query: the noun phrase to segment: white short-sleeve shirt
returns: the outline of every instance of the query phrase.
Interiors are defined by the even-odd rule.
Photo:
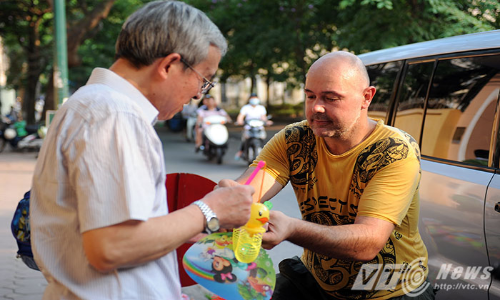
[[[134,267],[118,269],[117,272],[103,273],[96,271],[86,259],[82,243],[82,232],[116,224],[129,220],[145,220],[168,213],[166,198],[164,156],[161,142],[153,127],[159,112],[134,86],[110,70],[98,68],[93,71],[86,86],[79,89],[57,112],[51,124],[40,153],[34,174],[31,198],[31,217],[32,243],[35,259],[48,282],[43,299],[181,299],[181,294],[176,255],[174,251],[159,259]]]
[[[246,104],[248,105],[244,105],[240,110],[240,113],[244,115],[245,115],[245,120],[247,121],[253,119],[260,119],[267,114],[266,108],[264,106],[260,105],[252,106],[254,105]]]

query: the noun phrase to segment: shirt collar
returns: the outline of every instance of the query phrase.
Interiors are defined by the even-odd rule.
[[[139,106],[149,122],[150,121],[153,126],[157,121],[158,111],[151,103],[138,89],[125,79],[112,71],[108,69],[102,68],[95,68],[92,73],[86,85],[93,84],[103,84],[108,86],[116,90],[125,95]]]

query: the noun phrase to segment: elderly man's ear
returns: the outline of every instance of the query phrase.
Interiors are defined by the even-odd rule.
[[[177,65],[178,63],[182,64],[180,54],[176,53],[172,53],[160,59],[157,68],[158,71],[161,76],[168,76],[173,66]]]

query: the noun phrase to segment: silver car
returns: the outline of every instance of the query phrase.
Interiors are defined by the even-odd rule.
[[[370,108],[369,116],[382,120],[411,134],[420,144],[422,176],[420,188],[421,201],[419,229],[429,253],[429,280],[438,290],[436,299],[500,299],[500,119],[499,101],[500,87],[500,30],[453,37],[392,48],[359,55],[367,67],[372,83],[378,89]]]

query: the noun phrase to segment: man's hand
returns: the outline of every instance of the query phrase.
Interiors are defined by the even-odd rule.
[[[241,185],[241,184],[233,180],[227,179],[221,179],[223,180],[219,181],[218,185],[216,186],[217,188],[222,187],[232,187]]]
[[[273,248],[288,238],[293,229],[292,227],[293,219],[287,216],[279,211],[270,211],[270,216],[268,226],[268,231],[263,234],[262,248],[269,250]]]
[[[252,196],[254,193],[254,188],[247,185],[243,185],[231,180],[223,180],[219,183],[219,187],[205,196],[202,200],[213,210],[219,219],[220,228],[235,228],[244,225],[249,220],[252,201]]]

